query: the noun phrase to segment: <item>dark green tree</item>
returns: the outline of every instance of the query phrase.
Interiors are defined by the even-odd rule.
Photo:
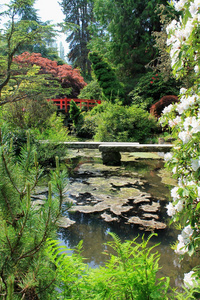
[[[66,40],[69,44],[70,51],[68,55],[69,61],[70,60],[75,68],[79,67],[82,71],[83,75],[90,76],[91,70],[91,65],[88,59],[88,55],[89,49],[88,51],[87,45],[90,39],[89,26],[93,19],[93,1],[89,0],[62,0],[60,4],[63,12],[65,16],[65,23],[72,25],[68,31],[69,34]]]
[[[123,88],[121,84],[118,80],[116,75],[114,71],[110,66],[103,58],[103,57],[96,52],[93,52],[89,53],[89,58],[92,63],[92,68],[96,77],[100,87],[102,88],[104,96],[105,96],[108,101],[113,101],[117,99],[123,100],[124,94]]]
[[[69,112],[70,118],[72,121],[73,125],[75,129],[82,124],[83,120],[82,112],[81,111],[80,107],[77,106],[74,100],[71,100],[70,103],[70,107]]]
[[[103,37],[103,41],[108,41],[103,46],[107,48],[102,51],[107,51],[107,56],[109,56],[109,60],[116,66],[120,67],[120,70],[123,75],[132,76],[137,76],[137,74],[145,72],[145,65],[156,55],[156,50],[153,46],[154,44],[154,40],[152,36],[152,32],[161,30],[160,22],[158,14],[155,10],[157,4],[166,4],[167,0],[146,0],[142,1],[138,0],[95,0],[94,9],[95,15],[97,19],[103,27],[104,31],[103,31],[107,38]],[[92,46],[97,49],[97,47],[102,50],[102,41],[97,32],[97,37],[96,39],[97,43],[93,42]],[[102,27],[101,32],[102,34]]]

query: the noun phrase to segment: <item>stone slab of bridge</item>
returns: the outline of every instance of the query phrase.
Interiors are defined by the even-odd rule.
[[[99,149],[99,150],[102,154],[102,156],[103,164],[107,165],[116,166],[121,164],[121,152],[164,152],[164,153],[168,152],[172,149],[173,145],[171,144],[146,144],[132,143],[110,142],[64,142],[61,144],[65,144],[68,148],[81,149],[85,148],[92,149]]]

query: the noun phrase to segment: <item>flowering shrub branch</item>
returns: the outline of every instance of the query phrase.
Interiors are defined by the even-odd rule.
[[[163,126],[169,126],[176,141],[173,153],[169,153],[165,155],[166,164],[171,170],[179,184],[171,190],[171,194],[173,201],[167,205],[167,214],[171,216],[173,221],[179,222],[182,226],[182,232],[178,236],[178,242],[174,251],[180,255],[188,254],[193,256],[200,248],[200,147],[200,77],[199,79],[200,72],[199,68],[200,64],[199,39],[200,29],[200,0],[181,0],[174,3],[176,11],[184,12],[178,21],[173,20],[167,27],[168,38],[167,43],[169,47],[173,72],[177,79],[185,79],[186,86],[180,90],[179,103],[166,107],[160,120]],[[200,282],[198,269],[185,274],[184,283],[186,288],[197,287]]]

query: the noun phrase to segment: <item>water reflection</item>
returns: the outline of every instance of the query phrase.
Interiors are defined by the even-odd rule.
[[[148,236],[149,232],[141,231],[137,226],[123,222],[108,223],[100,218],[100,213],[86,214],[77,212],[69,214],[70,218],[77,222],[69,228],[59,230],[59,238],[70,248],[74,248],[83,239],[83,257],[87,258],[86,262],[92,267],[97,267],[104,264],[108,257],[103,253],[109,248],[105,244],[113,238],[107,233],[112,232],[118,235],[122,241],[131,240],[138,236],[141,242],[142,235]],[[168,223],[165,206],[170,197],[170,191],[169,186],[163,183],[159,172],[163,167],[163,161],[159,159],[139,159],[127,161],[123,161],[121,168],[111,168],[110,170],[98,169],[98,164],[101,163],[98,153],[88,156],[88,152],[85,158],[84,156],[78,158],[72,159],[73,165],[71,169],[71,182],[81,182],[88,186],[88,178],[95,177],[101,186],[102,178],[107,179],[112,176],[117,176],[121,178],[136,176],[142,180],[144,184],[140,188],[150,194],[154,197],[162,199],[162,211],[163,219]],[[159,265],[163,267],[159,272],[159,276],[169,276],[171,280],[171,285],[180,286],[185,272],[190,271],[195,262],[187,258],[181,265],[178,257],[170,247],[177,240],[178,231],[168,226],[167,229],[159,231],[157,236],[153,236],[149,245],[153,245],[160,243],[157,249],[161,256]],[[80,190],[76,193],[84,193],[84,190]],[[69,187],[69,196],[70,194],[70,185]],[[84,187],[82,184],[81,189]]]

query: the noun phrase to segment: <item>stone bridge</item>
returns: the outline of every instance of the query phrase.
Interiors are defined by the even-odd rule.
[[[81,149],[85,148],[92,149],[99,149],[99,150],[102,154],[102,156],[103,164],[107,165],[116,166],[121,164],[121,152],[164,152],[164,153],[168,152],[172,149],[173,145],[171,144],[143,144],[135,143],[115,142],[62,142],[62,144],[65,144],[68,148]]]

